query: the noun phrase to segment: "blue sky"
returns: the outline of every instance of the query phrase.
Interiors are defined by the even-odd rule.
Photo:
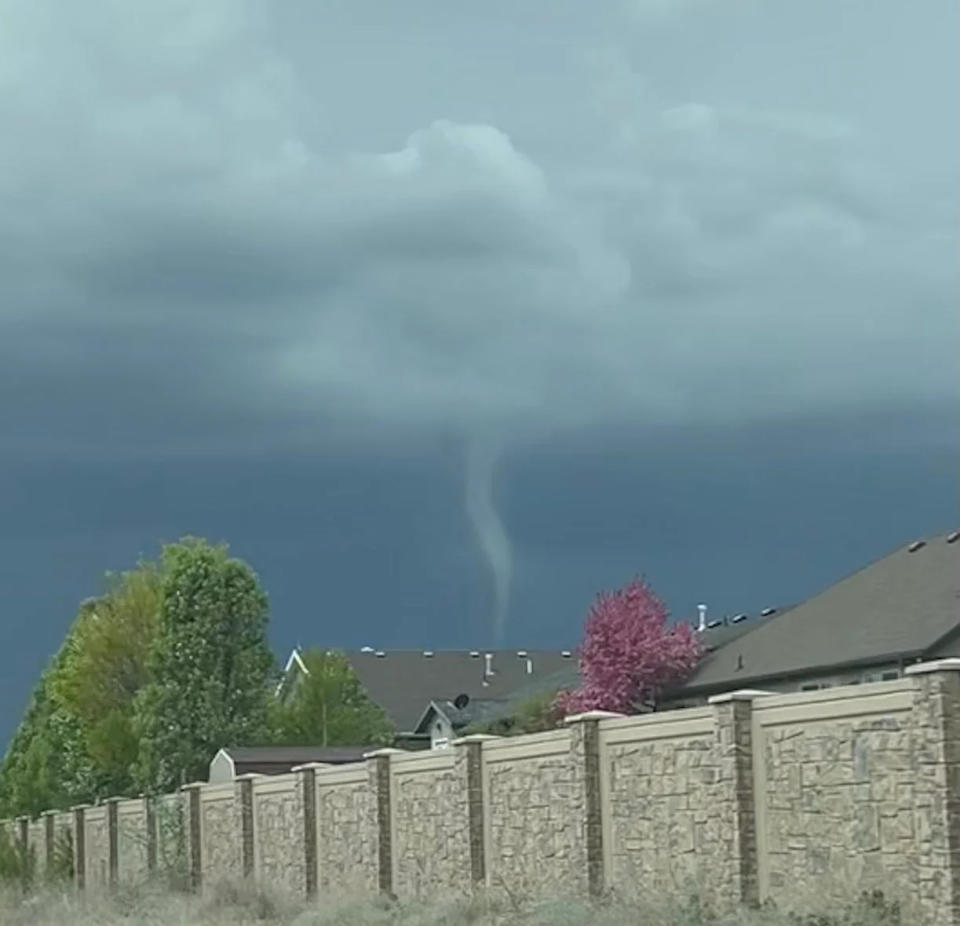
[[[103,571],[122,569],[188,531],[227,541],[261,573],[273,606],[271,635],[279,653],[295,642],[355,646],[572,645],[593,594],[643,572],[680,616],[705,600],[718,613],[798,600],[911,537],[954,526],[958,511],[957,16],[955,3],[693,0],[539,4],[272,0],[61,4],[0,2],[6,26],[0,39],[0,557],[8,606],[0,630],[0,736],[6,736],[82,598],[99,590]]]

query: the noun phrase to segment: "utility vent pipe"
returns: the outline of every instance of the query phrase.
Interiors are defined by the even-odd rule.
[[[707,604],[698,604],[697,606],[699,614],[698,632],[702,632],[706,630],[706,624]]]

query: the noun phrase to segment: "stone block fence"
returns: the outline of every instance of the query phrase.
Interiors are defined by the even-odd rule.
[[[905,922],[943,926],[960,924],[960,658],[911,666],[901,680],[783,695],[743,689],[715,697],[706,707],[626,717],[598,711],[568,718],[563,729],[513,738],[467,736],[443,751],[417,752],[383,749],[350,766],[305,765],[281,776],[248,775],[228,784],[195,783],[162,798],[119,799],[4,823],[24,845],[34,847],[40,872],[50,864],[58,832],[72,835],[76,887],[87,888],[137,881],[178,857],[194,889],[224,878],[250,879],[312,895],[357,891],[413,898],[467,893],[480,888],[520,896],[699,895],[706,904],[723,909],[770,898],[783,907],[801,910],[850,900],[852,894],[877,888],[902,905]]]

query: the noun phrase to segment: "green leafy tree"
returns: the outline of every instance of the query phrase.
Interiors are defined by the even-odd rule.
[[[223,745],[262,742],[268,737],[268,708],[270,696],[268,684],[275,674],[273,657],[266,639],[268,600],[250,566],[229,556],[226,545],[213,546],[200,539],[188,538],[163,548],[161,603],[157,630],[147,663],[152,678],[136,697],[134,730],[141,744],[134,777],[146,791],[169,790],[186,781],[205,777],[210,759]]]
[[[9,744],[0,771],[0,815],[11,817],[23,814],[34,816],[47,809],[60,808],[91,799],[96,790],[96,772],[87,755],[81,725],[53,696],[53,681],[65,657],[61,649],[41,676],[22,719]]]
[[[157,563],[141,562],[136,569],[118,575],[108,574],[108,587],[105,594],[84,604],[64,647],[64,658],[53,679],[54,697],[79,723],[84,735],[86,752],[105,788],[113,794],[128,792],[133,787],[132,769],[138,759],[139,741],[133,727],[135,697],[151,681],[148,659],[157,631],[162,589],[162,571]]]
[[[302,657],[307,670],[286,703],[276,703],[273,714],[274,739],[286,745],[386,745],[392,741],[394,731],[384,711],[370,699],[345,656],[337,651],[309,650]]]

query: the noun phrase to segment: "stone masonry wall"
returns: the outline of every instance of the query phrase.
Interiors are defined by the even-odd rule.
[[[301,890],[304,882],[304,859],[302,849],[302,810],[297,776],[293,774],[260,778],[253,782],[254,849],[254,875],[263,883],[296,891]]]
[[[200,807],[203,876],[206,883],[235,879],[240,875],[240,843],[237,832],[234,786],[231,782],[226,784],[211,785],[201,788]]]
[[[465,753],[453,748],[398,757],[394,756],[391,761],[394,877],[392,890],[401,897],[441,896],[470,890],[470,854],[468,810],[466,784]]]
[[[717,696],[708,707],[627,718],[594,712],[567,719],[564,729],[518,738],[468,737],[448,749],[424,754],[385,749],[347,766],[309,766],[288,775],[256,777],[225,785],[193,785],[155,802],[119,800],[35,820],[0,821],[4,830],[35,845],[42,866],[49,820],[83,838],[75,847],[78,887],[93,888],[140,879],[153,852],[161,875],[189,859],[195,888],[238,874],[275,886],[324,895],[388,892],[407,898],[461,893],[481,887],[515,898],[631,894],[689,897],[692,889],[717,912],[768,900],[789,911],[834,913],[862,892],[877,889],[901,904],[903,921],[920,926],[956,926],[960,921],[960,659],[907,667],[905,679],[782,696],[745,690]],[[186,854],[172,818],[188,804],[192,807]],[[146,830],[150,818],[156,818],[156,840]]]
[[[581,800],[581,777],[571,760],[571,731],[565,730],[490,742],[483,750],[484,798],[486,817],[487,883],[495,892],[508,891],[517,896],[585,894],[586,890],[586,849],[575,811]]]
[[[35,874],[38,879],[42,879],[45,875],[46,867],[46,832],[45,819],[32,820],[28,825],[28,847],[32,852],[35,862]]]
[[[316,770],[318,888],[320,893],[353,892],[371,893],[377,891],[377,810],[375,796],[370,787],[368,772],[364,762],[349,766]]]
[[[715,874],[725,875],[718,861],[730,852],[729,838],[731,831],[722,792],[721,762],[712,710],[708,708],[604,722],[600,737],[603,802],[607,827],[606,884],[623,896],[650,892],[683,895],[697,890],[709,895],[716,895]]]
[[[118,846],[118,878],[121,883],[129,883],[145,880],[148,876],[148,836],[146,810],[143,798],[119,802],[117,809],[118,824],[117,828]]]
[[[107,812],[106,807],[102,805],[86,809],[84,816],[85,850],[85,865],[86,885],[92,888],[97,887],[101,888],[108,884],[109,877],[109,846]]]
[[[911,713],[915,686],[911,680],[766,699],[754,704],[760,891],[785,908],[801,909],[834,908],[855,890],[882,890],[888,898],[901,901],[911,913],[915,884],[912,867],[923,822],[915,807],[916,775]]]
[[[186,824],[183,797],[180,793],[161,796],[156,803],[155,819],[157,848],[157,862],[158,872],[163,875],[181,874],[186,866]]]

